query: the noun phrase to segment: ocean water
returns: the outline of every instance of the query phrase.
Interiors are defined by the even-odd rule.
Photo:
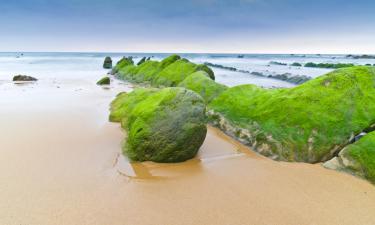
[[[76,78],[81,78],[89,80],[102,76],[109,72],[101,67],[105,56],[111,56],[115,63],[123,56],[133,56],[135,63],[144,56],[151,57],[155,60],[160,60],[171,54],[149,53],[21,53],[0,53],[0,84],[9,81],[15,74],[22,74],[34,76],[41,80],[50,81],[62,79],[66,81],[69,80],[73,82]],[[180,55],[196,63],[203,63],[207,62],[235,68],[252,72],[259,72],[269,74],[278,74],[289,73],[295,75],[305,75],[313,78],[332,71],[331,69],[295,67],[269,64],[272,61],[290,64],[294,62],[304,63],[309,62],[322,63],[352,63],[360,65],[369,64],[375,64],[375,59],[353,59],[345,57],[345,55],[289,55],[253,54],[244,55],[244,58],[239,58],[237,54],[182,54]],[[217,82],[232,86],[243,84],[253,84],[264,87],[283,87],[288,88],[296,85],[283,81],[270,78],[257,76],[246,73],[237,72],[214,68]]]

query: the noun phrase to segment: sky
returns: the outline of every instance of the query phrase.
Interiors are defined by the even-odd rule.
[[[52,0],[18,0],[10,1],[0,0],[0,51],[41,51],[106,52],[161,52],[234,53],[317,53],[370,54],[375,53],[375,1],[371,0],[226,0]]]

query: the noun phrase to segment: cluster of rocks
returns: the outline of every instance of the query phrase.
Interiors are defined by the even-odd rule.
[[[346,57],[348,58],[357,59],[375,59],[375,55],[347,55]]]
[[[232,71],[243,73],[245,73],[257,76],[266,77],[285,81],[290,83],[297,84],[301,84],[311,79],[312,78],[305,75],[297,75],[289,73],[280,74],[270,73],[266,73],[254,71],[253,72],[232,67],[224,66],[219,64],[215,64],[207,62],[205,62],[205,65],[216,68]],[[285,65],[280,63],[274,62],[278,65]]]

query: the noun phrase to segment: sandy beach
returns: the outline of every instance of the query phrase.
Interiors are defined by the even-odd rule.
[[[375,224],[375,187],[368,182],[343,173],[328,170],[319,165],[276,162],[258,155],[215,129],[211,128],[197,158],[180,164],[130,163],[121,154],[121,145],[124,135],[119,125],[108,122],[108,105],[118,92],[131,90],[131,85],[117,81],[108,89],[95,86],[95,80],[99,76],[90,78],[64,79],[42,79],[34,84],[17,85],[3,80],[0,85],[0,134],[0,179],[0,224],[12,225],[77,224],[83,225],[122,224],[262,224],[296,225],[307,224],[369,224]]]

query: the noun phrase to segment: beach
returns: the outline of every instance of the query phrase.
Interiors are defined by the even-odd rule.
[[[110,87],[100,87],[94,84],[106,71],[90,66],[79,68],[79,64],[71,63],[68,71],[42,65],[31,67],[33,75],[41,77],[37,83],[13,84],[8,77],[2,77],[0,85],[0,134],[0,178],[0,224],[34,225],[51,224],[199,224],[346,224],[375,224],[375,190],[373,185],[366,181],[347,174],[325,169],[319,164],[277,162],[259,155],[225,135],[215,128],[209,127],[207,137],[197,157],[186,162],[176,164],[130,163],[120,152],[125,134],[118,124],[108,122],[109,104],[119,91],[132,91],[133,85],[114,79]],[[91,66],[97,63],[89,61]],[[14,72],[10,66],[8,72]]]

